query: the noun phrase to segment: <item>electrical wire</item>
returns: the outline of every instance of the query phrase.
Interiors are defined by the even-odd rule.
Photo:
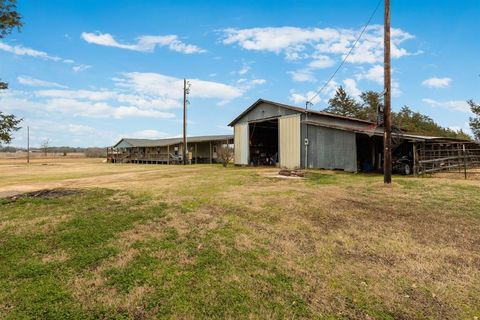
[[[312,105],[315,103],[312,103],[313,99],[317,97],[327,86],[333,79],[340,69],[344,64],[350,55],[360,39],[363,35],[366,29],[370,24],[378,9],[383,0],[379,0],[375,8],[361,32],[348,52],[342,61],[334,72],[330,77],[326,83],[317,91],[313,97],[306,101],[306,108],[308,108],[308,104]]]

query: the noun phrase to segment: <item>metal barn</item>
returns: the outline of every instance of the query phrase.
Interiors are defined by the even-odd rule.
[[[180,137],[177,138],[159,139],[141,139],[123,138],[112,147],[107,149],[107,157],[109,162],[118,163],[145,163],[166,164],[179,163],[183,162],[181,157],[183,153],[183,139]],[[213,136],[199,136],[187,138],[187,146],[189,158],[189,163],[213,163],[217,162],[217,149],[223,146],[229,146],[233,144],[233,135],[215,135]]]
[[[236,118],[229,125],[234,127],[235,157],[235,165],[273,165],[288,169],[303,168],[338,169],[351,172],[362,171],[381,171],[383,166],[383,127],[379,127],[373,122],[316,111],[259,99]],[[415,135],[400,131],[392,134],[393,138],[392,152],[395,160],[407,159],[408,166],[402,165],[402,170],[407,168],[409,173],[417,173],[422,171],[424,158],[423,151],[429,144],[439,142],[444,143],[468,143],[453,139]]]

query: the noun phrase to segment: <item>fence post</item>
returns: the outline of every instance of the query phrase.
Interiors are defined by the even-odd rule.
[[[463,152],[464,168],[464,175],[466,181],[467,178],[467,168],[466,151],[465,144],[463,144]]]

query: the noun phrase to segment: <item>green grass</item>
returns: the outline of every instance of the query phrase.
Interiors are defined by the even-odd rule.
[[[9,219],[46,217],[54,221],[56,217],[68,214],[69,218],[45,229],[36,230],[32,227],[28,231],[18,233],[15,227],[6,227],[0,235],[0,290],[1,294],[0,317],[7,319],[32,318],[62,318],[95,319],[100,317],[115,318],[132,318],[137,317],[132,310],[93,304],[87,307],[76,299],[71,283],[74,278],[90,277],[91,272],[99,272],[106,280],[99,290],[116,290],[118,297],[127,296],[136,288],[148,286],[150,294],[138,302],[142,308],[142,314],[151,316],[209,318],[242,317],[254,311],[268,310],[278,317],[295,317],[309,315],[305,302],[293,289],[293,283],[299,280],[285,274],[273,264],[265,263],[265,251],[254,247],[250,250],[239,250],[234,247],[235,225],[227,222],[201,235],[193,230],[181,239],[174,227],[165,226],[160,237],[137,240],[124,249],[133,249],[136,253],[125,267],[108,266],[109,259],[123,253],[114,243],[120,239],[122,233],[139,225],[168,222],[165,216],[166,204],[160,204],[134,209],[140,198],[144,204],[149,199],[128,194],[129,201],[116,202],[111,199],[120,192],[102,189],[95,189],[56,199],[22,198],[16,201],[3,200],[0,206],[4,221]],[[59,261],[45,261],[41,258],[59,252],[63,253],[68,257]],[[187,257],[190,263],[181,263],[178,257]],[[181,208],[191,208],[191,203],[187,202]],[[269,300],[272,295],[277,298]]]
[[[480,314],[480,262],[478,235],[480,231],[480,186],[474,183],[394,176],[394,185],[383,187],[382,176],[312,171],[303,180],[264,177],[262,170],[243,168],[223,168],[205,165],[188,167],[151,166],[152,172],[129,176],[129,189],[110,181],[111,188],[86,188],[72,194],[55,198],[27,197],[0,200],[0,319],[148,319],[152,318],[199,319],[399,319],[471,319]],[[122,166],[117,173],[136,169]],[[114,167],[108,167],[109,172],[115,173]]]

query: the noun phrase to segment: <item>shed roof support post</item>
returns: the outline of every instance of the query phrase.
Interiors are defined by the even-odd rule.
[[[417,147],[416,142],[413,142],[412,146],[413,150],[413,172],[414,176],[416,176],[418,175],[417,156]]]
[[[194,148],[195,154],[195,158],[194,161],[195,159],[195,164],[197,164],[197,143],[195,143],[195,150]]]
[[[212,164],[212,156],[213,158],[212,151],[212,144],[210,140],[209,145],[209,154],[210,164]]]
[[[170,145],[167,145],[167,165],[171,164],[170,163]]]

